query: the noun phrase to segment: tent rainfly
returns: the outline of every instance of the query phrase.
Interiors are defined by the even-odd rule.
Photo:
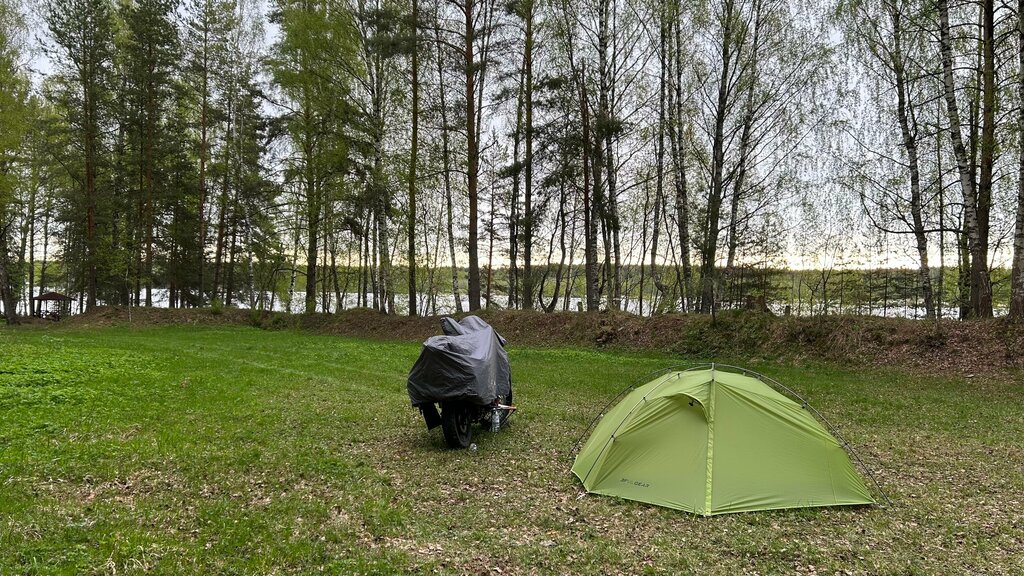
[[[625,498],[708,516],[719,514],[787,508],[871,504],[875,501],[840,442],[814,418],[808,409],[754,377],[712,366],[666,373],[631,391],[602,417],[577,456],[572,470],[589,492]]]

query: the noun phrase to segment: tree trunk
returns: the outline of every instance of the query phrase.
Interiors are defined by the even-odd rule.
[[[591,166],[594,145],[590,128],[590,106],[587,100],[587,77],[585,65],[580,65],[580,122],[583,128],[583,198],[585,275],[587,284],[587,312],[597,312],[601,305],[601,292],[598,288],[597,233],[597,211],[598,171]]]
[[[1019,144],[1018,167],[1017,200],[1011,279],[1011,292],[1009,310],[1009,317],[1012,321],[1019,322],[1024,321],[1024,74],[1020,74],[1017,81],[1018,103],[1018,111],[1017,115]],[[1024,0],[1018,0],[1017,24],[1018,30],[1018,61],[1019,69],[1024,71]]]
[[[37,295],[41,296],[44,292],[47,284],[48,259],[50,215],[52,204],[48,197],[45,205],[43,223],[43,249]],[[34,309],[34,314],[41,314],[41,302],[37,302]]]
[[[684,312],[693,307],[693,272],[691,258],[689,219],[689,203],[686,172],[686,135],[683,129],[685,116],[682,92],[683,70],[680,17],[677,8],[673,17],[674,56],[673,60],[675,79],[673,87],[674,99],[674,120],[670,125],[671,131],[673,165],[675,176],[675,205],[678,241],[680,245],[680,259],[682,263],[682,281],[680,287]]]
[[[152,293],[154,283],[153,274],[154,252],[154,236],[156,224],[155,203],[155,182],[154,178],[156,125],[157,119],[155,87],[152,80],[155,70],[152,46],[148,51],[149,56],[146,92],[146,121],[145,152],[146,227],[145,262],[146,281],[145,285],[146,297],[146,307],[153,306]]]
[[[996,141],[995,135],[996,118],[995,51],[994,0],[983,0],[983,93],[980,174],[977,192],[977,210],[978,244],[972,257],[971,269],[972,279],[972,304],[976,318],[989,318],[993,316],[992,290],[988,266],[988,247],[990,214],[991,210]]]
[[[666,79],[669,59],[668,48],[668,2],[662,0],[659,7],[659,49],[660,55],[659,98],[656,161],[656,191],[653,212],[653,227],[651,233],[650,262],[650,277],[655,289],[662,294],[666,291],[658,276],[657,262],[661,216],[660,211],[664,196],[666,118],[667,81]],[[656,297],[652,290],[651,304],[652,316]],[[643,290],[643,282],[641,282],[640,291],[642,298]],[[642,302],[640,314],[643,315]]]
[[[370,308],[370,295],[373,294],[373,307],[376,308],[376,287],[375,282],[371,285],[373,263],[375,260],[372,256],[370,247],[371,243],[371,238],[374,234],[375,222],[372,216],[372,210],[367,210],[363,238],[362,236],[361,266],[363,307]]]
[[[559,207],[559,236],[560,258],[555,277],[555,283],[550,302],[544,308],[545,312],[550,313],[554,311],[559,300],[561,289],[562,277],[565,264],[567,250],[566,241],[566,226],[567,222],[566,205],[568,202],[568,197],[566,189],[566,184],[563,180],[560,184]],[[546,270],[550,268],[550,256],[553,250],[549,248],[548,263]],[[567,162],[568,158],[563,158],[563,162]],[[540,298],[541,294],[537,296]]]
[[[946,246],[945,241],[945,214],[946,208],[943,175],[941,136],[936,132],[935,139],[936,165],[938,200],[939,248],[939,262],[935,295],[936,299],[936,320],[942,319],[944,313],[945,261]],[[936,126],[941,122],[941,104],[936,100]]]
[[[221,290],[222,271],[226,238],[227,215],[229,204],[228,199],[229,195],[230,173],[229,167],[231,159],[230,153],[233,129],[233,90],[229,85],[227,107],[225,120],[226,126],[224,153],[224,170],[220,195],[217,237],[214,268],[214,277],[212,289],[213,298],[220,298]]]
[[[236,257],[237,252],[236,248],[237,242],[237,218],[232,218],[231,222],[230,243],[228,253],[228,265],[225,289],[225,306],[231,307],[233,303],[235,280],[234,282]]]
[[[447,90],[439,90],[439,104],[441,116],[442,153],[443,169],[443,180],[446,209],[446,225],[451,271],[451,286],[455,309],[458,314],[463,312],[458,280],[458,269],[456,257],[454,230],[454,206],[451,177],[451,152],[447,106],[445,94]],[[440,26],[435,26],[436,61],[439,84],[444,85],[443,55],[443,46],[440,34]]]
[[[7,224],[0,220],[0,303],[4,308],[4,315],[8,325],[15,325],[19,323],[17,315],[17,293],[12,284],[11,264],[9,260],[9,237],[10,229],[13,225],[13,218]],[[0,212],[0,219],[6,218],[6,215]]]
[[[380,274],[381,282],[380,287],[382,300],[380,309],[391,315],[395,315],[395,295],[392,287],[391,274],[391,256],[387,239],[389,235],[386,211],[382,210],[378,216],[378,243],[380,254]]]
[[[922,213],[922,199],[920,179],[919,156],[916,125],[911,127],[912,104],[908,100],[910,93],[905,76],[904,63],[901,14],[893,9],[890,15],[893,26],[893,39],[894,43],[892,59],[897,95],[897,114],[904,146],[908,156],[909,164],[911,196],[911,212],[913,228],[919,260],[919,274],[924,300],[927,318],[932,319],[936,318],[928,257],[928,245]]]
[[[388,212],[390,207],[383,177],[384,173],[383,140],[385,122],[383,103],[384,94],[382,61],[378,60],[377,65],[376,81],[377,91],[374,100],[374,116],[375,120],[373,172],[373,196],[377,205],[375,209],[377,238],[375,244],[378,255],[378,270],[381,310],[394,315],[394,291],[391,286],[391,262],[388,245],[389,233],[387,223]]]
[[[599,139],[604,148],[603,153],[603,166],[607,186],[603,204],[606,245],[606,253],[611,252],[606,258],[607,281],[612,283],[609,293],[609,307],[613,310],[620,310],[622,293],[621,272],[621,250],[619,234],[619,218],[617,206],[616,172],[614,156],[615,133],[612,128],[614,103],[611,97],[614,80],[608,56],[610,35],[609,24],[611,9],[609,0],[602,0],[599,9],[599,89]]]
[[[477,65],[474,49],[474,10],[475,0],[464,0],[463,12],[465,20],[464,47],[465,81],[467,148],[467,192],[469,200],[468,253],[469,266],[468,277],[469,307],[471,311],[479,310],[481,305],[481,292],[478,247],[478,165],[479,159],[476,122],[476,81]]]
[[[520,81],[517,91],[516,117],[513,135],[513,157],[512,186],[509,207],[509,307],[514,308],[518,306],[520,289],[518,264],[519,248],[519,231],[520,217],[519,210],[520,188],[520,150],[522,141],[524,96],[523,83],[524,72],[521,67]]]
[[[439,252],[440,234],[435,236],[434,251],[432,256],[430,248],[430,231],[427,220],[431,220],[429,212],[421,219],[422,229],[421,236],[424,241],[425,260],[427,267],[427,292],[424,296],[423,305],[419,308],[424,315],[432,315],[436,314],[436,295],[435,272],[438,268],[439,256]]]
[[[534,233],[534,218],[532,202],[533,180],[533,52],[534,43],[533,34],[534,5],[532,0],[525,0],[525,28],[524,67],[525,80],[524,85],[525,131],[524,215],[523,238],[524,249],[523,260],[524,269],[523,284],[523,308],[529,310],[534,309],[534,280],[532,266],[532,248]]]
[[[731,68],[733,56],[733,0],[727,0],[723,11],[721,56],[722,66],[719,81],[712,148],[712,177],[707,210],[705,240],[702,252],[701,271],[701,290],[700,309],[702,313],[713,313],[715,308],[716,286],[716,265],[720,218],[724,192],[725,134],[725,125],[729,103],[729,84],[732,72]]]
[[[306,216],[307,250],[305,300],[304,313],[312,313],[316,311],[316,293],[320,208],[317,188],[313,174],[313,154],[312,145],[307,141],[304,147],[305,172],[303,182],[303,186],[306,197]],[[310,139],[309,134],[306,139]]]
[[[755,89],[759,80],[758,73],[762,18],[761,11],[761,4],[758,0],[755,4],[755,16],[753,38],[749,65],[750,75],[746,87],[746,97],[743,123],[740,136],[738,165],[736,171],[730,203],[730,214],[727,246],[726,272],[727,278],[733,274],[739,241],[739,212],[747,176],[753,125],[755,113]]]
[[[368,267],[370,271],[369,279],[370,278],[372,298],[372,306],[374,310],[382,311],[382,303],[380,299],[379,285],[378,248],[378,227],[379,221],[376,216],[376,212],[371,209],[370,216],[371,220],[372,240],[373,249],[371,251],[368,243],[367,248]]]
[[[417,316],[416,257],[416,184],[418,155],[419,91],[419,47],[418,42],[419,20],[419,0],[412,0],[412,52],[411,56],[412,90],[412,118],[409,173],[408,240],[408,249],[407,256],[408,262],[409,302],[409,316]]]
[[[487,228],[488,238],[487,273],[485,294],[484,301],[484,307],[488,309],[492,307],[493,267],[493,257],[495,230],[494,225],[495,194],[492,186],[490,195],[490,203]]]
[[[574,267],[575,262],[574,257],[578,246],[576,232],[577,232],[578,218],[573,217],[571,220],[572,226],[569,237],[568,254],[568,262],[566,272],[566,277],[562,310],[567,311],[570,309],[570,300],[575,282]]]
[[[33,306],[32,297],[34,292],[35,278],[35,244],[37,233],[37,198],[39,189],[38,182],[38,174],[34,165],[32,171],[31,191],[27,208],[27,238],[22,240],[22,251],[28,250],[28,287],[25,303],[28,317],[33,315]]]
[[[970,276],[971,290],[968,317],[978,317],[980,312],[981,292],[985,290],[984,279],[987,275],[987,264],[985,260],[986,249],[982,247],[978,216],[978,197],[973,176],[972,162],[963,143],[960,115],[955,90],[949,17],[948,0],[938,0],[940,31],[940,49],[943,72],[943,92],[950,124],[949,130],[953,149],[957,164],[964,201],[964,233],[970,256]],[[985,274],[979,273],[979,267],[984,267]]]
[[[321,285],[321,309],[326,314],[331,314],[330,299],[330,294],[331,290],[330,281],[331,276],[328,275],[329,238],[326,233],[322,243],[322,252],[320,264],[321,276],[322,276]],[[328,214],[326,221],[330,223],[330,218]],[[325,228],[330,229],[329,223]]]
[[[295,221],[292,234],[293,240],[290,265],[291,271],[289,280],[288,295],[285,311],[292,314],[292,306],[294,302],[294,296],[298,272],[298,260],[300,252],[300,237],[299,232],[301,228],[301,210],[295,209]],[[218,241],[217,257],[215,267],[215,272],[219,271],[220,267],[220,241]],[[213,293],[215,298],[217,293],[217,280],[215,275],[214,289]]]
[[[86,246],[86,309],[92,309],[97,304],[98,276],[98,242],[96,231],[96,210],[97,206],[96,179],[98,156],[97,144],[99,125],[97,105],[93,98],[96,88],[97,78],[83,76],[83,106],[85,114],[84,144],[85,176],[86,232],[85,242]]]
[[[209,100],[210,96],[209,83],[210,66],[209,59],[209,43],[208,26],[203,28],[202,47],[202,62],[200,128],[199,173],[199,197],[198,216],[199,220],[198,241],[198,304],[201,308],[206,303],[205,292],[205,256],[206,234],[206,204],[208,191],[206,178],[207,158],[209,154],[209,139],[208,135],[209,123]]]
[[[959,320],[965,320],[971,318],[970,297],[970,252],[968,239],[966,233],[960,232],[957,236],[958,260],[958,292]]]
[[[339,273],[337,261],[337,245],[338,241],[336,233],[332,233],[330,239],[330,254],[332,281],[336,303],[335,308],[335,314],[344,309],[344,300],[347,293],[347,288],[348,276],[346,272],[346,284],[344,294],[339,279]]]

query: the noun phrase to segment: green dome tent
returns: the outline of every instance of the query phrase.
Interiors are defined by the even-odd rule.
[[[704,515],[800,507],[871,504],[875,502],[841,444],[802,406],[746,372],[734,373],[714,366],[666,373],[631,391],[603,416],[576,457],[572,470],[589,492],[635,500]]]

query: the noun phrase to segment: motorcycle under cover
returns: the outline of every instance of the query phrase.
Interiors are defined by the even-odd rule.
[[[489,325],[477,316],[469,316],[460,321],[449,318],[442,319],[442,329],[446,335],[432,337],[425,341],[420,355],[410,372],[408,379],[408,393],[413,406],[452,401],[459,401],[479,405],[489,405],[499,397],[508,398],[511,389],[510,370],[507,353],[503,347],[504,339]]]

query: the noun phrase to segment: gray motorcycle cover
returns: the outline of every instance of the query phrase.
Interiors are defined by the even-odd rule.
[[[425,341],[420,356],[410,371],[407,387],[412,406],[452,401],[466,402],[478,405],[489,405],[499,397],[508,399],[511,388],[510,370],[507,353],[504,348],[505,340],[489,325],[477,316],[469,316],[460,321],[447,317],[442,319],[442,329],[445,335],[432,337]]]

